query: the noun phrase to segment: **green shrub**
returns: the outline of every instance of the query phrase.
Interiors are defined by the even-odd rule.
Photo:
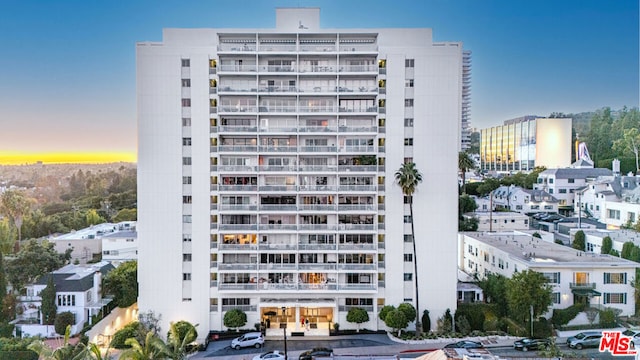
[[[38,360],[39,357],[37,353],[34,352],[29,350],[24,350],[26,351],[0,351],[0,360]]]
[[[546,318],[542,317],[540,317],[537,322],[536,320],[534,323],[534,337],[539,338],[547,338],[552,336],[552,331],[553,331],[550,323]]]
[[[616,315],[615,311],[612,309],[605,309],[600,312],[600,326],[604,328],[610,328],[615,327],[617,322]]]
[[[491,308],[488,304],[478,303],[472,303],[468,304],[459,304],[455,314],[456,323],[459,317],[464,316],[467,320],[470,326],[470,331],[477,330],[484,330],[483,324],[484,325],[486,315],[485,314],[490,312]]]
[[[585,305],[579,303],[571,306],[565,309],[554,309],[553,314],[551,320],[552,324],[556,327],[560,327],[567,324],[568,322],[572,320],[581,312],[585,310]]]
[[[111,347],[117,349],[121,349],[130,348],[130,346],[126,345],[125,342],[128,338],[135,338],[139,337],[140,331],[140,327],[141,327],[140,323],[136,321],[129,324],[125,326],[121,329],[116,332],[113,337],[111,341]]]
[[[64,335],[66,330],[67,326],[74,324],[75,318],[74,314],[70,312],[66,311],[67,312],[62,312],[56,315],[54,322],[54,328],[56,332],[61,335]]]

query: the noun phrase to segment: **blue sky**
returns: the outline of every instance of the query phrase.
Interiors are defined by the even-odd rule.
[[[321,8],[321,27],[330,28],[431,27],[436,41],[460,41],[473,52],[472,81],[472,127],[484,127],[498,124],[507,119],[527,114],[547,115],[552,112],[582,112],[608,106],[614,108],[639,106],[639,9],[637,0],[414,0],[379,1],[375,0],[238,0],[234,1],[194,0],[138,0],[116,1],[58,0],[3,0],[0,9],[0,151],[48,152],[69,151],[136,151],[135,45],[136,41],[161,41],[163,27],[260,28],[275,27],[275,7],[313,6]]]

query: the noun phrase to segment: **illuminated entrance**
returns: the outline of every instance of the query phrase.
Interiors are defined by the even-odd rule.
[[[286,323],[287,333],[302,336],[329,336],[329,331],[333,326],[334,315],[336,310],[336,303],[334,299],[304,299],[263,299],[260,303],[260,314],[261,322],[265,328],[267,336],[282,336],[282,324]]]

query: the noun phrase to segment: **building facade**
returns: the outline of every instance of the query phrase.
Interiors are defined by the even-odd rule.
[[[534,189],[539,190],[543,190],[554,196],[559,202],[559,208],[561,209],[573,211],[575,205],[577,201],[575,192],[584,187],[587,183],[592,181],[601,176],[613,175],[611,170],[603,168],[555,168],[553,169],[546,169],[539,174]]]
[[[509,278],[517,271],[533,270],[543,274],[547,277],[552,288],[553,303],[550,309],[562,309],[577,303],[586,303],[595,307],[608,307],[620,310],[622,315],[631,315],[635,313],[634,287],[630,284],[635,277],[635,270],[640,264],[613,256],[582,252],[569,247],[538,239],[527,233],[514,231],[498,233],[459,233],[459,268],[469,274],[476,274],[481,279],[491,273],[502,275]]]
[[[492,210],[503,209],[514,211],[524,214],[529,214],[542,212],[553,213],[557,213],[558,209],[558,201],[555,197],[543,190],[535,190],[527,189],[513,185],[508,186],[501,186],[494,190],[490,194],[490,198],[493,208]]]
[[[457,152],[460,147],[463,64],[462,43],[433,43],[430,29],[320,29],[318,8],[277,9],[276,29],[165,29],[162,43],[141,42],[137,46],[138,145],[138,222],[140,310],[160,312],[165,323],[182,319],[200,324],[199,334],[224,329],[224,312],[238,307],[247,313],[249,325],[270,318],[271,327],[279,327],[276,321],[288,323],[288,331],[300,330],[300,318],[310,319],[312,329],[325,334],[334,322],[347,329],[346,314],[351,307],[367,308],[372,319],[367,328],[378,328],[377,311],[383,306],[416,301],[409,206],[394,179],[395,171],[406,161],[414,161],[425,179],[414,195],[415,230],[418,259],[420,309],[439,315],[456,304],[456,243],[456,238]]]
[[[505,121],[503,125],[480,130],[480,155],[481,169],[487,171],[508,172],[529,171],[538,166],[544,166],[548,168],[567,167],[571,164],[571,136],[572,118],[542,118],[529,115]]]

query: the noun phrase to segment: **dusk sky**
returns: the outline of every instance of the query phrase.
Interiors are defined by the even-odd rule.
[[[639,102],[639,8],[637,0],[386,0],[238,0],[234,1],[202,0],[130,0],[126,1],[46,0],[3,0],[0,9],[0,163],[44,161],[136,161],[135,43],[141,41],[162,41],[162,28],[274,28],[276,7],[320,7],[322,28],[432,27],[435,41],[461,41],[472,53],[472,92],[471,125],[480,128],[500,124],[504,120],[528,114],[546,116],[553,112],[578,112],[595,110],[605,106],[618,109],[624,106],[637,107]],[[76,158],[83,153],[86,159]]]

